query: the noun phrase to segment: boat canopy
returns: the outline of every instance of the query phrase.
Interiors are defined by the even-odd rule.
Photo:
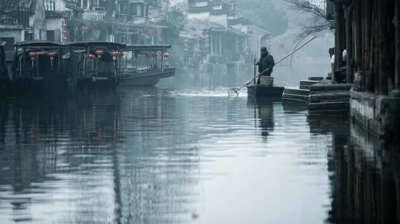
[[[118,43],[110,42],[97,41],[94,41],[90,42],[75,42],[64,45],[66,46],[80,48],[86,48],[88,47],[101,48],[118,49],[122,49],[126,47],[126,46],[127,45]]]
[[[128,45],[123,49],[126,51],[162,51],[171,48],[171,45],[165,44],[161,44],[163,45]]]
[[[38,49],[53,48],[57,48],[62,47],[62,45],[54,42],[44,41],[25,41],[23,42],[19,42],[14,45],[17,47],[32,49]]]

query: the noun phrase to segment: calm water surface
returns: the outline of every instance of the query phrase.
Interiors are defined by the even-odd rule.
[[[247,97],[227,97],[226,91],[178,91],[150,89],[146,90],[119,90],[115,93],[91,93],[65,99],[53,97],[27,98],[1,102],[0,133],[0,223],[155,223],[357,223],[385,223],[389,220],[400,220],[400,192],[399,171],[397,155],[390,155],[380,150],[380,145],[375,144],[343,118],[307,117],[306,111],[297,106],[284,105],[280,102],[249,102]]]

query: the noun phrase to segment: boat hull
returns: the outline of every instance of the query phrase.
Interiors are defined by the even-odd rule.
[[[148,72],[142,73],[126,74],[121,76],[120,79],[120,86],[143,87],[152,87],[156,85],[161,79],[171,77],[175,75],[175,69],[166,69],[168,70],[160,71]]]
[[[264,98],[281,98],[284,90],[284,87],[278,87],[274,86],[270,87],[262,85],[253,85],[247,87],[248,95],[249,97]]]

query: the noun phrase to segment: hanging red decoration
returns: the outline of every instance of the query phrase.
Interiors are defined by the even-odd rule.
[[[103,50],[97,50],[95,51],[96,55],[101,56],[105,53],[104,52]]]
[[[48,52],[48,54],[47,52],[48,56],[54,56],[58,53],[54,52]]]

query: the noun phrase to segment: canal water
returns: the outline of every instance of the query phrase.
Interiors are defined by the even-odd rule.
[[[395,223],[400,221],[400,172],[398,156],[382,150],[382,146],[353,126],[343,117],[309,117],[303,107],[275,102],[253,102],[245,96],[229,97],[226,90],[200,91],[150,89],[134,90],[121,89],[110,93],[86,93],[66,98],[54,96],[29,97],[2,101],[0,115],[0,223],[147,223],[151,224],[168,223],[309,223]]]

